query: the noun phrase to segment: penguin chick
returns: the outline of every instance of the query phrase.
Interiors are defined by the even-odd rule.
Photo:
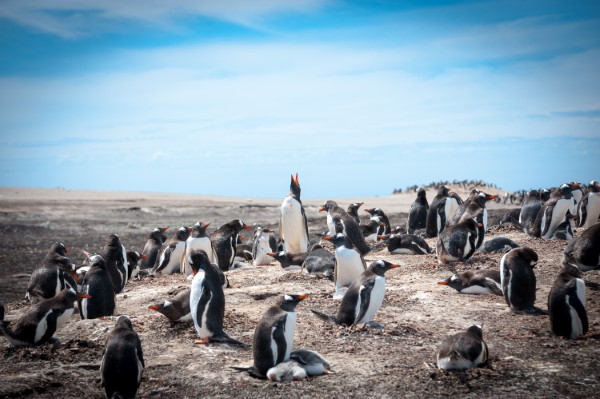
[[[308,376],[313,376],[333,373],[331,366],[327,360],[321,355],[318,352],[309,350],[296,350],[291,352],[290,359],[295,361],[299,363],[305,370]]]
[[[268,370],[266,374],[267,378],[272,381],[277,382],[299,381],[305,379],[307,376],[306,370],[297,362],[293,360],[289,360],[280,363],[273,367]]]
[[[581,272],[586,272],[600,269],[600,223],[597,223],[584,231],[580,236],[570,241],[564,249],[563,258],[563,263],[569,263],[577,266]]]
[[[437,356],[437,367],[441,369],[465,369],[477,367],[485,363],[488,358],[488,348],[483,339],[483,332],[480,326],[475,325],[470,327],[466,332],[460,333],[446,337],[441,344]]]

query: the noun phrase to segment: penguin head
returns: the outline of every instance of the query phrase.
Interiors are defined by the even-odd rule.
[[[167,227],[160,227],[156,228],[150,233],[149,238],[158,242],[165,242],[167,237],[163,233],[168,230],[170,226],[165,226]]]
[[[437,193],[438,196],[442,196],[447,197],[448,195],[449,189],[444,185],[443,185],[439,187]]]
[[[248,230],[252,230],[252,227],[247,225],[242,221],[238,219],[234,219],[226,224],[228,227],[232,229],[235,233],[239,233],[240,231],[244,229]]]
[[[426,200],[426,190],[425,192],[424,188],[419,188],[418,192],[417,193],[417,198],[421,199],[422,200]]]
[[[532,189],[527,193],[527,197],[530,198],[540,198],[540,192],[538,190]]]
[[[348,248],[353,248],[353,244],[352,243],[344,234],[340,233],[337,234],[333,236],[324,236],[323,239],[324,240],[332,242],[336,248],[344,246]]]
[[[364,202],[357,202],[350,204],[348,207],[348,213],[356,213],[357,210],[363,205],[364,205]]]
[[[191,235],[194,237],[201,237],[206,235],[206,230],[210,223],[204,223],[200,221],[199,221],[192,226],[192,231]]]
[[[477,337],[480,339],[483,339],[483,326],[481,325],[472,325],[467,329],[467,333],[468,333]]]
[[[95,254],[93,255],[89,255],[88,260],[87,258],[90,267],[98,267],[104,269],[106,265],[105,261],[101,255]]]
[[[281,308],[286,311],[294,311],[295,307],[303,300],[309,297],[310,294],[304,293],[302,294],[286,294],[281,298],[279,303]]]
[[[562,267],[561,274],[568,277],[569,279],[573,277],[576,278],[581,278],[581,273],[578,267],[575,265],[564,262],[563,261]]]
[[[50,252],[53,252],[61,256],[67,256],[65,255],[69,252],[67,247],[61,242],[57,242],[53,244],[50,249]]]
[[[132,323],[130,319],[127,315],[122,315],[117,318],[117,319],[115,323],[115,329],[119,328],[120,329],[134,330],[133,329]]]
[[[63,298],[63,299],[72,304],[74,302],[79,299],[88,299],[92,297],[86,293],[81,292],[79,293],[73,288],[69,287],[64,289],[58,294]]]
[[[515,248],[509,252],[509,256],[512,252],[513,256],[517,256],[529,264],[531,268],[534,268],[538,261],[538,256],[536,252],[532,249],[528,247],[519,247]]]
[[[548,200],[550,198],[551,194],[554,190],[555,189],[543,189],[541,190],[540,191],[540,199],[544,202]]]
[[[567,184],[565,183],[560,186],[555,194],[558,196],[563,196],[561,197],[569,198],[572,192],[573,188],[579,187],[579,185],[577,184],[572,186],[571,184]]]
[[[600,183],[597,181],[594,180],[590,182],[588,187],[589,191],[596,193],[596,192],[600,192]]]
[[[291,176],[290,191],[293,196],[299,199],[301,194],[301,189],[299,183],[298,177],[298,173],[296,173],[296,176],[292,175]]]
[[[383,276],[385,272],[391,269],[399,268],[401,266],[397,264],[393,264],[384,260],[379,260],[372,262],[368,269],[370,270],[379,276]]]
[[[330,212],[338,206],[336,202],[332,200],[328,200],[323,204],[319,210],[319,212],[325,211],[329,213]]]
[[[117,234],[110,234],[106,242],[106,246],[111,247],[120,247],[121,245],[120,239],[119,238]]]
[[[206,270],[207,266],[210,265],[210,261],[205,251],[201,249],[199,249],[191,252],[188,256],[188,261],[193,271],[195,276],[200,270]]]
[[[438,285],[446,285],[459,291],[463,288],[463,284],[459,275],[455,274],[450,277],[442,281],[438,282]]]
[[[190,235],[190,233],[192,229],[191,227],[183,226],[177,230],[176,235],[178,239],[178,240],[183,241],[187,240],[187,239]]]
[[[476,195],[474,199],[474,201],[478,204],[483,207],[487,201],[497,198],[497,195],[492,195],[479,191]]]

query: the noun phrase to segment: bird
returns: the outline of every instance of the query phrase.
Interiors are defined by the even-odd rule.
[[[531,313],[537,312],[534,306],[536,295],[536,277],[533,269],[537,263],[538,259],[537,253],[532,249],[528,247],[520,247],[511,250],[501,258],[500,267],[500,272],[502,289],[505,300],[512,310],[518,312],[523,311]]]
[[[322,275],[326,277],[333,276],[335,265],[335,255],[328,251],[318,244],[314,244],[311,248],[302,264],[302,269],[305,273],[310,274]]]
[[[114,312],[116,305],[116,301],[114,289],[110,276],[107,270],[105,261],[101,255],[96,254],[88,256],[87,260],[90,266],[82,282],[82,292],[89,295],[91,298],[85,298],[80,301],[79,306],[80,315],[82,319],[92,319],[104,316],[111,316]]]
[[[346,236],[340,233],[333,237],[329,236],[322,237],[324,240],[333,242],[335,249],[335,265],[334,274],[335,290],[334,299],[342,299],[345,292],[345,288],[350,286],[356,280],[357,280],[366,269],[365,262],[360,252]]]
[[[210,239],[205,230],[210,226],[210,223],[206,223],[199,221],[193,225],[190,235],[186,241],[185,249],[181,259],[181,273],[189,277],[193,274],[191,267],[187,262],[188,257],[192,251],[201,249],[205,251],[209,257],[210,261],[215,264],[216,260],[216,256]]]
[[[505,252],[508,248],[508,250],[519,247],[517,243],[510,239],[506,237],[495,237],[491,239],[485,240],[479,250],[482,253],[492,253]]]
[[[378,231],[378,235],[390,234],[391,228],[389,220],[386,214],[379,208],[370,208],[364,210],[371,215],[370,220],[372,220],[379,223],[383,223],[383,226],[380,225],[380,229]]]
[[[470,204],[481,191],[476,189],[472,189],[467,197],[462,204],[460,204],[453,215],[448,217],[447,214],[447,225],[452,225],[458,223]]]
[[[548,309],[551,327],[552,332],[556,335],[571,339],[575,339],[587,333],[589,325],[586,309],[586,294],[585,285],[578,267],[567,263],[563,265],[561,272],[557,277],[549,293],[548,300]]]
[[[27,287],[26,298],[33,304],[45,299],[52,298],[64,289],[69,287],[77,290],[77,276],[75,272],[75,266],[66,255],[68,250],[62,243],[54,243],[40,265],[33,270]]]
[[[235,256],[238,236],[240,231],[244,229],[250,230],[253,229],[240,220],[239,219],[235,219],[223,225],[209,235],[215,255],[216,255],[215,262],[222,271],[228,271],[232,264]]]
[[[303,252],[307,252],[309,243],[307,218],[300,198],[301,194],[301,190],[298,178],[298,172],[295,177],[291,175],[290,191],[288,195],[283,201],[280,208],[281,214],[279,225],[279,236],[283,243],[285,252],[290,252],[294,253]]]
[[[582,232],[580,236],[575,238],[568,243],[563,252],[563,262],[577,266],[581,272],[586,272],[600,269],[600,224],[596,223]]]
[[[462,294],[493,294],[501,296],[503,295],[499,270],[494,270],[488,269],[486,270],[480,270],[468,271],[453,275],[445,280],[438,282],[439,285],[444,285],[453,288]]]
[[[535,222],[537,216],[543,205],[543,202],[540,196],[540,192],[537,190],[530,190],[527,195],[523,203],[519,216],[518,220],[522,227],[524,232],[528,233],[533,226]]]
[[[291,352],[290,356],[290,360],[293,360],[299,363],[305,370],[308,376],[313,376],[333,373],[330,363],[321,355],[315,351],[300,349]]]
[[[392,234],[388,236],[380,236],[381,239],[388,239],[387,248],[389,253],[396,254],[401,254],[420,255],[431,254],[432,252],[426,241],[421,237],[411,234]]]
[[[297,253],[293,253],[281,251],[277,253],[267,253],[267,256],[271,257],[278,261],[283,269],[292,270],[301,269],[303,264],[307,258],[309,254],[308,252]]]
[[[280,363],[268,369],[266,373],[266,377],[270,380],[276,382],[300,381],[306,378],[307,376],[306,370],[295,360],[288,360]]]
[[[102,255],[105,261],[105,267],[109,274],[112,282],[115,294],[122,292],[128,280],[129,273],[128,272],[128,267],[127,252],[121,242],[117,234],[111,234],[108,238]]]
[[[51,298],[42,300],[28,308],[23,315],[15,321],[11,322],[11,328],[7,327],[4,323],[0,323],[0,333],[8,339],[12,346],[34,346],[43,344],[47,342],[53,342],[55,345],[61,341],[53,335],[58,331],[69,321],[74,309],[74,303],[77,299],[84,298],[90,298],[88,294],[78,293],[72,288],[68,287],[59,292],[57,295]]]
[[[421,229],[426,227],[427,213],[429,209],[429,204],[426,197],[426,191],[422,188],[420,188],[417,193],[417,197],[411,205],[408,216],[407,225],[406,229],[409,234],[413,234],[416,230]]]
[[[252,243],[252,257],[254,266],[267,265],[271,263],[273,259],[267,254],[275,252],[277,248],[274,236],[272,235],[273,231],[267,228],[258,227],[255,231]]]
[[[139,278],[138,274],[140,269],[139,266],[139,261],[146,258],[146,255],[142,255],[136,251],[128,251],[127,254],[128,276],[128,280],[135,278]]]
[[[339,207],[335,201],[328,200],[319,209],[320,212],[325,211],[327,212],[327,223],[329,230],[329,235],[332,236],[339,232],[335,230],[340,226],[342,226],[343,234],[346,235],[353,244],[362,255],[367,254],[371,249],[366,243],[359,226],[355,219],[340,207]],[[335,223],[337,219],[340,223]]]
[[[327,315],[313,309],[310,310],[320,318],[338,324],[350,326],[364,323],[378,326],[377,323],[372,323],[373,317],[382,305],[385,293],[385,278],[384,273],[389,270],[400,267],[398,265],[382,260],[378,260],[371,263],[367,269],[362,273],[358,279],[353,282],[343,296],[340,306],[336,315],[334,316]]]
[[[448,220],[456,211],[463,202],[461,198],[455,193],[450,191],[446,186],[443,185],[438,188],[437,194],[434,198],[428,210],[426,221],[426,233],[429,238],[437,237],[445,228]]]
[[[174,236],[167,240],[161,247],[158,253],[156,262],[152,269],[151,274],[169,275],[180,271],[181,257],[184,252],[186,245],[186,241],[189,237],[193,227],[182,226],[177,231]]]
[[[145,365],[142,346],[138,335],[133,328],[132,322],[129,317],[125,315],[121,315],[117,319],[114,327],[108,335],[100,367],[101,373],[101,385],[107,398],[132,398],[136,396],[141,380]]]
[[[588,191],[579,203],[578,207],[579,221],[578,227],[584,228],[588,228],[597,223],[600,216],[600,182],[593,180],[588,186]]]
[[[166,238],[163,233],[168,230],[169,226],[165,227],[160,227],[156,228],[149,234],[148,239],[142,251],[142,258],[140,264],[140,271],[144,271],[146,275],[156,262],[158,252]]]
[[[478,228],[482,227],[481,223],[477,223],[474,219],[469,219],[451,226],[449,226],[440,233],[436,245],[436,251],[438,263],[442,264],[457,261],[466,261],[471,258],[475,251],[475,247],[478,235]]]
[[[459,222],[463,221],[469,218],[474,218],[477,214],[482,213],[482,218],[481,222],[483,226],[484,231],[487,232],[488,228],[488,213],[486,207],[487,201],[497,198],[497,195],[487,194],[479,190],[472,199],[462,215],[459,220]]]
[[[358,214],[358,210],[363,204],[364,206],[364,202],[354,202],[349,205],[346,212],[356,220],[356,222],[360,224],[360,218]]]
[[[180,292],[174,297],[164,301],[159,304],[149,306],[149,309],[154,310],[162,314],[172,322],[183,322],[192,320],[190,309],[190,297],[191,289],[189,288]]]
[[[217,266],[211,263],[205,251],[201,250],[191,252],[189,261],[194,273],[189,301],[190,311],[197,334],[201,339],[195,342],[204,344],[211,342],[234,343],[232,344],[243,345],[242,343],[228,336],[223,330],[223,324],[225,309],[225,298],[223,290],[223,283],[221,278],[222,272]]]
[[[560,240],[571,241],[574,237],[573,228],[573,224],[572,220],[577,216],[567,213],[563,221],[556,228],[550,238],[552,240],[556,239]]]
[[[553,192],[549,200],[544,203],[536,218],[534,224],[528,233],[535,237],[541,237],[545,239],[550,239],[559,224],[563,222],[568,211],[574,216],[576,210],[575,205],[575,201],[572,196],[572,189],[579,186],[572,186],[568,184],[562,184],[559,189]]]
[[[481,326],[477,325],[473,325],[464,332],[452,335],[445,338],[440,345],[437,356],[437,367],[440,369],[465,369],[477,367],[487,362],[488,358],[488,349],[487,345],[483,339],[483,331]]]
[[[363,235],[365,242],[377,242],[379,234],[385,227],[385,223],[376,221],[377,220],[370,219],[367,224],[360,224],[359,226]],[[336,227],[336,233],[339,231]],[[343,228],[340,230],[343,231]]]

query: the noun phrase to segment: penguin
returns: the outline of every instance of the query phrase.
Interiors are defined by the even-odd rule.
[[[542,207],[543,203],[541,199],[540,194],[538,190],[530,190],[527,195],[520,212],[518,221],[523,226],[524,232],[528,233],[528,232],[533,226],[537,216]]]
[[[455,193],[451,193],[447,187],[442,185],[438,189],[437,194],[434,198],[428,210],[426,221],[426,233],[429,238],[437,237],[445,228],[448,220],[456,211],[459,205],[463,203],[462,199]]]
[[[483,338],[483,331],[481,326],[475,325],[468,328],[466,332],[456,334],[446,337],[442,342],[438,351],[437,358],[437,368],[446,370],[455,369],[467,369],[477,367],[487,362],[488,358],[488,348]]]
[[[379,236],[379,232],[385,229],[385,223],[376,221],[371,218],[367,224],[360,224],[359,226],[364,237],[365,242],[376,242]]]
[[[390,234],[391,230],[390,222],[388,218],[383,211],[379,208],[372,208],[368,209],[364,210],[371,215],[370,220],[385,224],[378,229],[378,235]]]
[[[523,311],[531,313],[535,311],[534,305],[536,297],[536,277],[533,269],[537,263],[538,259],[538,255],[533,249],[526,247],[520,247],[511,250],[501,258],[500,266],[501,282],[504,297],[507,303],[513,311]]]
[[[577,213],[579,203],[580,203],[584,194],[582,189],[581,184],[575,181],[573,181],[568,184],[573,187],[572,191],[572,195],[575,202],[576,211]]]
[[[276,382],[301,381],[306,378],[307,374],[306,370],[295,360],[289,360],[280,363],[268,369],[266,375],[269,380]]]
[[[452,216],[448,217],[446,225],[451,225],[455,224],[459,222],[462,216],[468,207],[475,198],[481,191],[473,188],[470,192],[468,197],[457,208],[455,212]]]
[[[291,352],[290,356],[290,360],[294,360],[303,367],[306,372],[308,376],[314,376],[333,373],[330,363],[321,355],[317,352],[309,350],[304,350],[296,350]]]
[[[303,273],[319,275],[317,276],[333,277],[335,266],[335,256],[318,244],[314,244],[311,248],[306,258],[302,264]]]
[[[91,255],[88,260],[91,265],[82,282],[82,292],[89,295],[91,298],[82,299],[79,304],[80,315],[82,319],[92,319],[104,316],[109,316],[113,315],[116,305],[116,299],[114,289],[110,275],[106,269],[106,263],[102,256],[98,255]]]
[[[225,298],[221,279],[222,271],[215,265],[211,263],[205,251],[201,250],[191,252],[189,261],[194,272],[189,301],[190,311],[197,334],[201,339],[195,342],[205,344],[209,342],[219,342],[243,345],[242,343],[228,336],[223,330],[223,324],[225,308]]]
[[[336,234],[336,217],[339,218],[339,223],[343,229],[343,234],[347,236],[357,250],[364,256],[371,250],[365,241],[364,237],[356,220],[340,207],[339,207],[335,201],[327,200],[319,210],[319,212],[326,211],[327,213],[327,223],[329,230],[329,235],[332,236]]]
[[[283,251],[278,252],[280,253],[268,253],[267,255],[273,258],[280,263],[282,268],[289,270],[301,269],[303,264],[308,256],[309,252],[297,253],[287,253]]]
[[[469,219],[477,217],[477,215],[482,214],[481,218],[482,219],[478,221],[483,224],[483,232],[487,232],[488,228],[488,213],[486,208],[486,204],[489,200],[497,198],[497,195],[493,195],[487,194],[479,190],[473,197],[469,205],[465,208],[464,212],[460,218],[459,222]],[[483,234],[481,234],[479,239],[483,240]],[[478,248],[481,244],[480,242]]]
[[[569,213],[567,213],[563,222],[558,225],[550,238],[552,240],[556,239],[561,240],[569,241],[573,239],[574,235],[572,225],[572,221],[576,216]]]
[[[594,180],[589,183],[588,191],[579,203],[578,208],[579,220],[578,227],[584,228],[588,228],[597,223],[600,216],[600,183]]]
[[[411,206],[409,211],[407,225],[406,229],[409,234],[413,234],[416,230],[421,229],[426,227],[427,213],[429,209],[429,204],[426,197],[426,191],[422,188],[420,188],[417,193],[417,197]]]
[[[600,224],[597,223],[588,228],[578,237],[570,241],[564,249],[563,258],[563,262],[577,266],[581,272],[586,272],[600,269]]]
[[[101,385],[107,398],[119,397],[120,398],[134,398],[137,393],[145,366],[141,342],[138,335],[133,328],[131,321],[128,316],[122,315],[117,318],[114,328],[108,335],[100,367],[101,373]]]
[[[468,271],[453,275],[445,280],[438,282],[439,285],[445,285],[455,289],[462,294],[493,294],[501,296],[503,295],[501,283],[500,272],[497,270],[476,270],[474,271]]]
[[[553,188],[549,189],[541,189],[540,192],[540,198],[542,202],[542,204],[549,200],[551,195],[555,190],[556,189]]]
[[[357,223],[360,224],[360,218],[358,214],[358,210],[363,204],[364,206],[364,202],[354,202],[349,205],[347,209],[347,213],[356,220]]]
[[[49,342],[59,343],[60,341],[53,335],[58,331],[69,321],[74,309],[74,302],[79,298],[89,298],[89,295],[78,293],[71,287],[63,289],[58,295],[51,298],[42,300],[32,306],[19,318],[11,323],[12,328],[5,327],[5,323],[0,323],[0,333],[6,337],[13,346],[32,346],[39,345]]]
[[[252,240],[250,244],[242,244],[238,243],[236,247],[236,253],[234,257],[234,264],[237,262],[253,262],[254,259],[252,253],[252,242],[253,244]],[[235,269],[234,265],[232,265],[232,269]]]
[[[128,276],[128,280],[138,277],[139,269],[140,271],[139,265],[139,261],[146,258],[146,255],[142,255],[136,251],[128,251],[127,254]]]
[[[115,294],[121,293],[123,290],[128,280],[128,268],[127,253],[119,238],[116,234],[111,234],[108,239],[104,248],[103,257],[105,261],[105,267],[109,274],[113,285]]]
[[[0,324],[4,326],[6,326],[4,318],[5,314],[5,309],[3,304],[1,302],[0,305]]]
[[[159,250],[156,262],[152,270],[151,274],[169,275],[180,271],[181,257],[186,246],[186,241],[190,236],[193,227],[182,226],[177,230],[176,234],[164,243]]]
[[[541,237],[545,239],[550,239],[559,224],[563,222],[567,213],[575,214],[575,203],[571,193],[573,187],[567,184],[562,184],[559,189],[553,192],[549,200],[545,202],[537,216],[533,226],[528,233],[535,237]]]
[[[367,324],[371,323],[374,316],[382,305],[385,293],[385,278],[384,273],[391,269],[397,268],[400,266],[383,260],[378,260],[371,263],[368,268],[361,274],[359,278],[352,283],[344,295],[336,316],[329,316],[313,309],[310,310],[320,318],[338,324],[350,326],[364,323]]]
[[[268,253],[272,253],[276,251],[276,245],[275,240],[273,236],[273,231],[267,228],[258,227],[255,232],[253,239],[252,246],[252,257],[254,266],[265,265],[269,265],[272,261],[272,257],[268,256]]]
[[[141,259],[140,265],[140,269],[146,274],[148,274],[148,269],[152,268],[156,262],[157,256],[160,249],[162,245],[165,240],[164,232],[170,228],[168,226],[161,228],[156,228],[149,234],[148,239],[142,251],[142,255],[147,257]]]
[[[187,260],[192,251],[201,249],[205,251],[209,257],[211,263],[216,263],[216,256],[210,239],[206,233],[206,230],[210,223],[204,223],[199,221],[192,226],[191,234],[186,241],[185,250],[181,260],[181,273],[189,277],[193,275],[192,267],[187,262]]]
[[[149,306],[149,309],[154,310],[162,314],[172,322],[183,322],[192,320],[192,316],[190,310],[190,297],[191,289],[185,289],[177,294],[176,296],[165,301],[159,304]]]
[[[50,250],[40,265],[34,269],[30,277],[26,294],[26,298],[33,304],[45,299],[52,298],[64,289],[70,287],[77,290],[77,276],[75,272],[75,266],[67,256],[66,258],[67,250],[63,243],[54,243]]]
[[[284,248],[284,252],[290,252],[294,253],[303,252],[307,252],[309,243],[307,218],[300,198],[301,190],[298,179],[298,175],[296,172],[296,177],[291,176],[290,191],[288,195],[283,201],[280,208],[281,214],[279,225],[279,237],[283,242]]]
[[[455,261],[466,261],[470,259],[474,253],[478,235],[478,228],[482,227],[481,223],[477,223],[474,219],[469,219],[452,226],[450,226],[442,231],[439,236],[436,245],[436,252],[439,264],[449,263]]]
[[[508,246],[509,249],[520,247],[517,243],[506,237],[496,237],[491,239],[485,240],[482,245],[479,249],[479,252],[484,253],[496,253],[505,252]]]
[[[215,262],[222,271],[228,271],[232,265],[235,255],[238,236],[239,232],[243,229],[251,230],[252,228],[240,220],[239,219],[235,219],[218,228],[218,229],[209,235],[210,240],[212,244],[215,255],[216,255]]]
[[[563,268],[561,272],[557,277],[550,291],[548,298],[548,310],[550,319],[551,329],[554,334],[560,336],[570,339],[577,339],[578,337],[587,333],[589,327],[587,314],[585,305],[586,301],[585,297],[586,293],[585,284],[577,267],[573,265],[563,264]]]
[[[334,237],[328,236],[323,237],[324,240],[332,242],[335,247],[335,265],[334,274],[335,290],[334,299],[342,299],[345,291],[344,288],[350,286],[353,282],[357,280],[366,269],[365,262],[359,250],[355,248],[350,239],[342,234],[338,234]]]
[[[432,252],[426,241],[422,238],[412,234],[406,234],[400,235],[392,234],[388,236],[380,236],[381,239],[388,238],[387,250],[392,254],[399,254],[422,255],[431,254]]]

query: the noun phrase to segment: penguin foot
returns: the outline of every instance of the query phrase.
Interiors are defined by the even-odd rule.
[[[209,342],[209,338],[201,338],[203,339],[198,339],[193,342],[196,344],[202,344],[207,345]]]

